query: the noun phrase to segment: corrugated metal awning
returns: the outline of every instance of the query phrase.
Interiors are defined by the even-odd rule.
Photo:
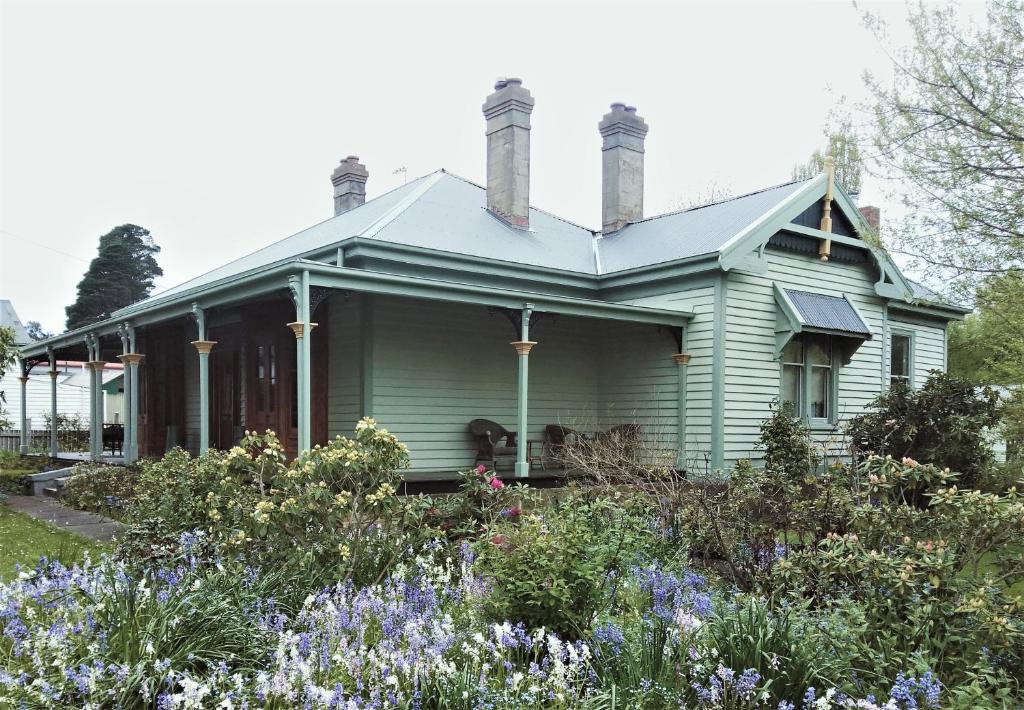
[[[796,334],[807,332],[839,336],[849,344],[845,349],[847,359],[863,341],[872,339],[870,328],[847,296],[838,296],[781,287],[776,283],[774,288],[777,307],[776,332],[776,358]]]
[[[818,329],[831,332],[846,333],[856,336],[871,337],[870,329],[847,298],[791,289],[784,289],[797,312],[804,329]]]

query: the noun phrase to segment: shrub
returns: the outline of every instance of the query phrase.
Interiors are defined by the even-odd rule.
[[[961,679],[966,669],[974,668],[988,651],[1000,655],[1000,667],[1018,676],[1024,664],[1024,598],[1011,589],[1024,581],[1024,559],[1019,542],[1024,534],[1024,501],[1015,489],[1002,496],[957,488],[957,475],[929,466],[872,456],[861,465],[870,499],[852,508],[848,534],[832,534],[816,546],[792,551],[774,567],[777,583],[825,606],[844,596],[855,601],[864,614],[865,633],[860,639],[860,672],[871,673],[877,668],[908,667],[921,657],[948,681]],[[926,506],[918,505],[918,492],[927,487],[935,491],[925,494]]]
[[[311,587],[339,578],[355,578],[364,583],[378,581],[402,554],[405,508],[395,495],[399,480],[397,470],[408,463],[407,448],[370,419],[361,420],[352,439],[340,436],[286,464],[283,448],[274,433],[247,433],[240,445],[223,454],[212,452],[196,459],[178,450],[144,469],[138,502],[132,514],[136,524],[128,536],[133,550],[141,546],[160,552],[178,534],[198,528],[207,531],[210,545],[219,554],[308,574]]]
[[[61,499],[69,506],[83,510],[112,512],[121,509],[123,505],[134,497],[135,482],[137,475],[135,470],[119,466],[107,466],[99,464],[80,464],[75,466],[72,473],[61,492]]]
[[[781,478],[796,483],[803,481],[810,473],[815,472],[822,458],[806,424],[795,416],[792,403],[787,402],[773,407],[771,416],[762,422],[760,428],[759,447],[764,450],[764,468],[774,472]]]
[[[485,601],[486,612],[493,620],[517,619],[532,628],[541,627],[576,639],[588,626],[608,596],[610,575],[632,559],[638,546],[636,531],[629,517],[609,500],[588,502],[573,494],[565,499],[552,504],[544,513],[523,515],[518,520],[497,523],[478,544],[478,568],[494,589]]]
[[[933,373],[919,390],[912,389],[904,382],[896,382],[870,404],[871,411],[851,419],[848,429],[854,447],[861,454],[890,455],[899,461],[906,457],[961,473],[962,486],[974,486],[981,471],[991,460],[991,450],[987,440],[987,431],[999,424],[998,395],[989,387],[978,388],[964,380],[942,373]]]

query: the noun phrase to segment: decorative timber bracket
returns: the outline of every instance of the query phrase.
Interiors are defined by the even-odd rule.
[[[673,339],[677,346],[677,353],[683,353],[683,328],[679,326],[674,326],[658,325],[657,329],[659,333],[666,332]]]
[[[206,315],[204,309],[200,307],[197,302],[192,302],[192,315],[196,322],[198,327],[198,341],[205,341],[207,336],[206,329]]]
[[[495,306],[488,306],[487,309],[492,316],[499,315],[506,317],[509,321],[513,328],[516,340],[520,338],[522,330],[522,310]],[[558,318],[558,313],[540,312],[531,309],[528,324],[531,333],[535,325],[545,320],[554,321]]]

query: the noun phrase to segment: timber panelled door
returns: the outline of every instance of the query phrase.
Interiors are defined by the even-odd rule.
[[[243,434],[242,405],[243,353],[236,337],[222,339],[211,354],[212,398],[213,416],[210,423],[212,429],[210,439],[212,446],[222,450],[227,450],[239,442]]]
[[[297,425],[296,374],[294,335],[287,329],[277,327],[276,331],[262,330],[251,334],[246,344],[247,373],[246,428],[262,432],[271,429],[276,433],[289,453],[296,452],[298,433]]]

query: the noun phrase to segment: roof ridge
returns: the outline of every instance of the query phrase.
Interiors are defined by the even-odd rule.
[[[545,215],[590,233],[592,237],[598,236],[601,232],[580,224],[549,211],[531,204],[529,209]],[[439,171],[473,186],[486,191],[486,187],[471,180],[443,168]]]
[[[689,207],[682,209],[655,215],[631,222],[628,224],[637,224],[662,218],[676,215],[726,203],[760,194],[773,190],[808,181],[814,179],[814,177],[796,180],[792,180],[763,188],[742,194],[703,204]]]

